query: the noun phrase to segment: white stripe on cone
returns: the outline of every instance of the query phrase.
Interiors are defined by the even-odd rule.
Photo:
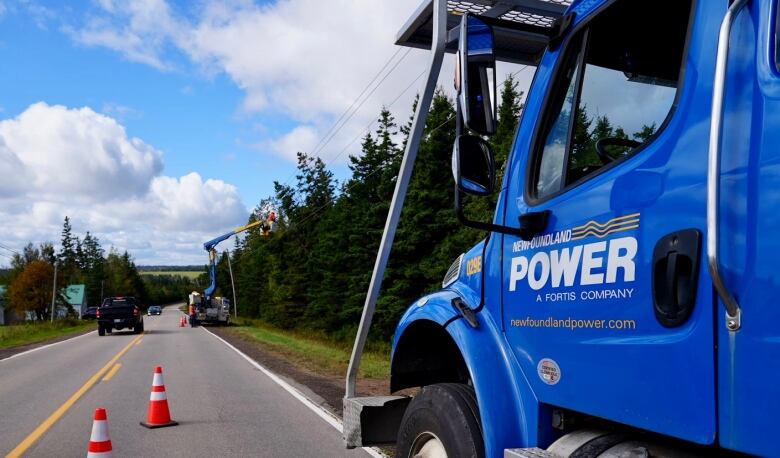
[[[163,378],[161,373],[154,373],[153,382],[153,386],[162,386],[164,385]]]
[[[167,397],[166,392],[162,391],[164,392],[151,392],[150,397],[150,401],[160,401],[167,400]]]
[[[99,420],[95,420],[93,423],[92,430],[90,438],[91,442],[104,442],[110,440],[109,436],[108,429],[107,421]]]

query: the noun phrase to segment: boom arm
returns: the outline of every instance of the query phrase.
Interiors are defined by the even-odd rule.
[[[274,224],[276,220],[275,212],[271,212],[267,220],[259,220],[249,224],[237,228],[233,230],[204,243],[204,249],[209,253],[209,267],[210,285],[204,292],[205,300],[209,300],[217,288],[216,273],[216,263],[217,253],[215,247],[221,242],[228,239],[233,236],[239,234],[255,227],[260,226],[263,232],[264,237],[274,230]]]

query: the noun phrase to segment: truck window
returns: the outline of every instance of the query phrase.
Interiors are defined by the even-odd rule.
[[[672,111],[681,77],[691,9],[691,1],[665,0],[650,3],[619,0],[599,14],[570,40],[559,68],[547,105],[549,112],[542,116],[542,135],[537,139],[531,193],[534,199],[544,199],[585,180],[596,172],[629,156],[654,137]]]
[[[775,11],[774,30],[774,53],[775,67],[776,71],[780,72],[780,28],[778,22],[780,19],[780,2],[776,0],[774,4]]]

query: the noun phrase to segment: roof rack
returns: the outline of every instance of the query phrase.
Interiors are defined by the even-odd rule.
[[[497,60],[530,65],[536,65],[555,29],[555,21],[562,16],[572,0],[447,0],[447,52],[454,52],[457,48],[457,37],[459,30],[460,16],[467,12],[494,19],[492,23],[495,36],[495,48]],[[397,45],[426,49],[430,49],[433,32],[433,0],[424,0],[399,32],[396,41]]]

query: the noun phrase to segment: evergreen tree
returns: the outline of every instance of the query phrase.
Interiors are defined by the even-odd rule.
[[[635,140],[642,142],[646,141],[654,134],[657,129],[654,122],[651,126],[645,125],[637,132],[632,135]]]
[[[72,235],[72,228],[69,217],[65,216],[61,237],[61,247],[58,256],[59,271],[58,276],[61,276],[66,285],[79,282],[80,278],[79,260],[77,254],[78,239]]]
[[[101,292],[103,289],[106,278],[105,266],[104,251],[97,237],[93,236],[87,232],[82,243],[83,261],[83,274],[88,304],[100,304],[102,301]]]
[[[503,83],[500,97],[501,101],[498,111],[498,119],[496,133],[490,139],[492,144],[495,156],[497,170],[501,171],[499,179],[503,176],[503,167],[511,150],[519,120],[523,107],[522,99],[524,94],[518,88],[518,82],[510,73]]]
[[[452,148],[454,142],[455,112],[453,104],[441,91],[437,91],[432,102],[405,204],[384,282],[384,292],[380,297],[376,314],[377,327],[375,331],[378,338],[385,339],[389,336],[399,316],[412,301],[421,294],[434,289],[441,281],[441,277],[452,260],[463,247],[447,242],[449,237],[460,231],[461,227],[453,213],[452,179],[449,165]]]

